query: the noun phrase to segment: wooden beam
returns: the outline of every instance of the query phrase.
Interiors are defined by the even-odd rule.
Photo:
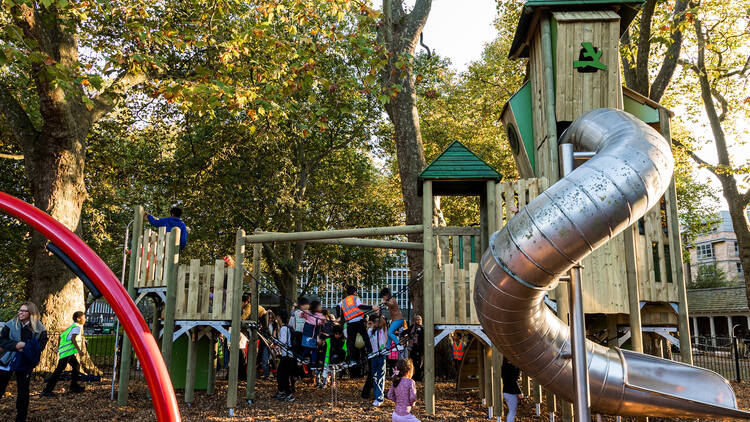
[[[438,235],[457,236],[479,236],[481,233],[481,229],[478,227],[465,227],[448,226],[444,227],[434,227],[433,232]]]
[[[191,332],[194,330],[190,330],[188,333],[188,345],[186,369],[184,398],[186,403],[191,404],[194,397],[196,369],[197,363],[197,332]]]
[[[176,306],[177,276],[179,253],[179,249],[180,229],[176,227],[168,234],[165,252],[165,272],[164,277],[167,283],[166,292],[163,330],[161,346],[162,346],[162,353],[167,369],[171,375],[171,361],[173,346],[173,337]]]
[[[233,286],[231,306],[232,324],[230,330],[230,363],[227,396],[227,406],[230,410],[230,414],[233,414],[233,410],[237,405],[238,371],[239,373],[239,347],[241,316],[241,301],[243,285],[243,270],[245,250],[245,233],[243,229],[237,230],[235,250],[235,269],[233,272]]]
[[[144,211],[143,207],[139,205],[135,209],[131,245],[130,270],[128,275],[127,288],[128,293],[132,300],[135,298],[135,278],[138,271],[137,265],[139,252],[137,246],[142,236]],[[128,386],[130,378],[130,374],[132,350],[131,342],[128,336],[124,334],[123,339],[121,359],[119,388],[118,389],[118,407],[127,404],[128,396]]]
[[[423,250],[424,248],[422,243],[416,242],[406,242],[382,240],[351,238],[340,238],[336,239],[330,239],[312,240],[308,243],[332,244],[334,245],[353,246],[386,249],[411,250]]]
[[[496,347],[492,347],[492,391],[493,415],[498,421],[502,421],[503,417],[503,400],[502,389],[503,387],[501,375],[502,357],[501,353]]]
[[[251,322],[258,323],[259,315],[258,316],[259,300],[258,281],[261,276],[260,266],[261,262],[262,244],[256,242],[253,247],[252,276],[250,282],[251,304]],[[250,332],[250,346],[248,352],[247,377],[246,396],[246,400],[250,401],[255,400],[256,368],[257,352],[256,345],[258,338],[257,330],[253,329]],[[256,229],[254,233],[259,233],[261,229]]]
[[[285,242],[308,241],[312,240],[331,239],[354,237],[365,237],[423,233],[423,225],[411,225],[407,226],[375,227],[352,229],[331,230],[285,233],[266,233],[249,235],[245,237],[245,242],[250,243]]]
[[[625,256],[626,272],[629,308],[630,315],[629,319],[631,331],[631,338],[632,350],[639,353],[643,353],[643,345],[640,310],[640,300],[638,286],[638,277],[635,241],[637,222],[624,230]]]
[[[433,215],[433,200],[432,181],[428,180],[423,182],[423,226],[423,242],[424,246],[423,263],[423,295],[424,317],[424,370],[425,411],[429,415],[433,415],[435,411],[434,377],[435,373],[434,346],[434,301],[434,258],[433,227],[432,223]]]
[[[216,370],[216,356],[217,338],[215,333],[211,332],[209,335],[209,344],[208,367],[208,373],[207,386],[206,395],[213,395],[215,392]]]
[[[677,285],[678,297],[678,324],[680,336],[680,348],[681,362],[693,365],[693,360],[691,346],[691,334],[685,275],[683,269],[682,251],[678,213],[678,201],[674,177],[672,177],[667,193],[667,222],[669,227],[670,263],[674,281]],[[660,133],[671,143],[670,117],[674,115],[667,109],[659,107]]]

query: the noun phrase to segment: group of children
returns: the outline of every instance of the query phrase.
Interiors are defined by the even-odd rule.
[[[278,392],[272,398],[289,402],[294,401],[295,378],[302,371],[312,371],[316,387],[324,387],[327,383],[332,370],[347,368],[352,378],[359,378],[366,369],[367,376],[362,391],[363,397],[367,397],[372,389],[374,393],[373,406],[378,407],[384,403],[386,397],[396,402],[396,409],[393,414],[393,421],[416,421],[409,411],[416,400],[416,389],[412,380],[414,365],[410,359],[399,359],[404,348],[398,334],[406,325],[395,298],[388,288],[381,289],[382,308],[387,308],[391,320],[389,324],[379,309],[363,304],[357,296],[356,288],[349,286],[346,290],[346,295],[336,308],[337,319],[324,309],[319,301],[309,301],[302,296],[290,314],[282,309],[275,318],[278,325],[275,340],[269,345],[279,358],[277,373]],[[386,376],[388,359],[394,362],[392,370],[394,377],[393,386],[386,396]]]

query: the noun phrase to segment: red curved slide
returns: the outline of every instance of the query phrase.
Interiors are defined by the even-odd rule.
[[[156,342],[140,313],[125,289],[111,270],[81,239],[60,223],[45,213],[29,204],[0,191],[0,211],[17,218],[29,225],[55,244],[76,263],[98,288],[116,314],[131,342],[144,371],[151,394],[158,421],[181,421],[176,398],[169,375]]]

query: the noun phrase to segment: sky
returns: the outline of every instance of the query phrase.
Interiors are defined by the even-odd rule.
[[[423,32],[425,44],[439,55],[450,58],[454,69],[459,71],[465,70],[472,61],[478,61],[481,57],[485,44],[493,40],[497,34],[493,24],[496,14],[496,0],[433,0],[431,10]]]

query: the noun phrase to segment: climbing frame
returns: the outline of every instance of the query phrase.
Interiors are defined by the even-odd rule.
[[[180,265],[177,273],[175,319],[180,320],[227,321],[232,319],[231,311],[232,305],[234,278],[234,269],[227,266],[223,260],[215,260],[214,265],[202,265],[198,259],[192,259],[189,264]]]

